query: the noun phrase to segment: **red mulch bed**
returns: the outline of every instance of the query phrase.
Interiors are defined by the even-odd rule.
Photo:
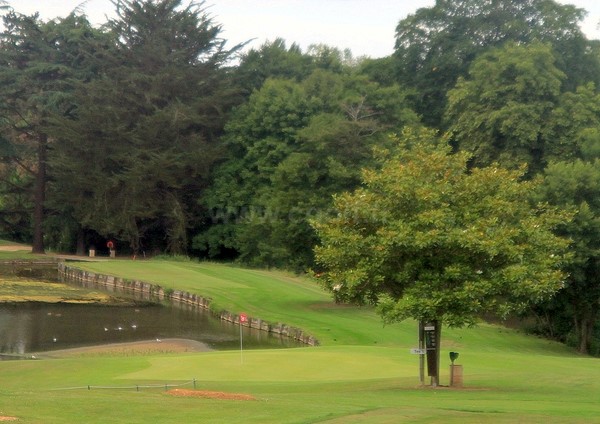
[[[243,400],[245,401],[256,400],[256,398],[250,395],[245,394],[233,393],[218,392],[214,391],[196,390],[178,389],[174,389],[167,392],[169,395],[183,397],[209,398],[211,399],[234,400]]]

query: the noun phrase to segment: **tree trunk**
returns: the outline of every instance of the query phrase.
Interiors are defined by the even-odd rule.
[[[588,331],[588,324],[585,319],[580,319],[578,327],[578,345],[579,343],[578,350],[579,352],[584,354],[588,353],[588,341],[587,337]]]
[[[578,338],[578,351],[583,354],[589,354],[595,326],[596,318],[595,314],[591,314],[594,316],[589,316],[577,318],[578,324],[577,326],[578,330],[577,334]]]
[[[86,254],[85,237],[85,232],[83,228],[79,227],[77,231],[77,240],[76,251],[76,255],[81,256],[85,256]]]
[[[41,133],[38,138],[38,169],[35,177],[34,196],[33,236],[32,253],[45,253],[43,237],[44,207],[45,200],[46,178],[47,141],[47,134]]]
[[[595,325],[598,319],[598,311],[595,310],[593,306],[589,306],[584,304],[573,304],[575,312],[573,319],[577,338],[578,351],[583,354],[589,354],[590,352],[591,344],[594,334]]]

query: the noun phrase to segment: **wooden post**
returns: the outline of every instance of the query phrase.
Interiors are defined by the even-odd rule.
[[[450,365],[450,386],[453,387],[463,387],[463,366],[461,365]]]

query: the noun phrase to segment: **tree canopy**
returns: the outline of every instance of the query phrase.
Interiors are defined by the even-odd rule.
[[[75,81],[89,78],[94,71],[90,59],[89,40],[99,36],[84,17],[73,15],[55,21],[41,22],[36,15],[28,16],[10,11],[3,16],[4,31],[0,35],[0,80],[2,84],[0,106],[2,139],[1,153],[4,164],[3,189],[12,199],[8,202],[23,213],[32,207],[33,237],[33,252],[44,253],[44,231],[48,149],[57,142],[49,135],[52,117],[69,115],[72,110],[72,98]],[[22,198],[24,203],[14,204],[12,200]],[[15,209],[11,208],[7,213],[14,216]]]
[[[214,183],[207,195],[207,204],[211,205],[214,217],[218,220],[207,232],[196,237],[196,247],[207,249],[216,255],[233,250],[238,252],[242,260],[253,265],[280,267],[286,265],[301,270],[312,264],[312,246],[318,241],[307,220],[330,206],[332,194],[355,187],[359,183],[360,168],[370,162],[372,147],[384,140],[386,131],[397,129],[404,123],[417,123],[417,118],[404,102],[404,94],[397,86],[382,87],[363,76],[341,74],[318,68],[301,82],[284,79],[268,79],[260,90],[253,93],[248,102],[237,110],[228,124],[225,138],[231,157],[216,171]]]
[[[57,205],[70,212],[85,229],[90,229],[105,237],[116,237],[125,241],[133,251],[158,248],[181,254],[187,250],[187,233],[193,225],[197,198],[206,184],[211,165],[220,155],[216,141],[222,130],[227,112],[236,101],[234,87],[229,86],[225,63],[235,50],[225,50],[223,40],[219,39],[220,26],[213,24],[199,5],[193,3],[182,9],[180,0],[164,0],[156,2],[126,1],[117,2],[118,17],[108,23],[113,43],[106,46],[98,62],[99,72],[93,79],[81,81],[76,92],[76,109],[68,118],[56,120],[54,135],[63,141],[55,150],[52,160],[55,183],[65,191],[57,192]],[[87,156],[88,161],[73,160]]]
[[[509,42],[527,44],[535,41],[549,43],[560,58],[558,68],[566,74],[570,90],[590,80],[597,81],[599,68],[597,54],[593,53],[578,24],[585,15],[585,11],[570,5],[563,5],[551,0],[437,0],[433,7],[418,9],[415,13],[400,21],[396,29],[395,57],[397,70],[397,80],[400,84],[416,88],[415,99],[416,111],[423,115],[423,122],[439,129],[445,107],[446,93],[453,87],[460,76],[466,76],[471,63],[480,55],[491,48],[499,47]]]
[[[316,249],[317,262],[323,268],[319,278],[337,300],[378,305],[386,322],[413,318],[421,321],[438,320],[452,326],[473,325],[483,313],[496,313],[503,317],[530,304],[547,299],[563,286],[565,275],[560,269],[565,260],[567,241],[555,236],[552,230],[567,217],[544,204],[535,205],[525,202],[535,183],[521,181],[522,173],[497,167],[467,169],[468,153],[452,154],[449,146],[430,131],[405,131],[397,141],[396,149],[383,152],[380,167],[365,171],[363,176],[364,186],[351,193],[336,195],[334,216],[313,223],[322,242]]]
[[[553,141],[546,138],[544,132],[553,111],[559,100],[564,74],[554,65],[555,61],[550,46],[536,43],[523,46],[510,43],[502,48],[494,49],[482,55],[474,61],[470,69],[468,78],[459,77],[457,84],[448,94],[448,103],[446,115],[450,132],[457,147],[473,153],[473,164],[477,166],[488,165],[497,162],[508,168],[517,168],[523,164],[528,164],[531,173],[539,172],[544,166],[547,159],[547,153]]]
[[[597,129],[587,131],[586,141],[583,145],[582,158],[571,161],[559,161],[550,164],[545,171],[544,183],[537,191],[539,198],[552,204],[575,212],[573,220],[561,224],[558,229],[558,233],[572,240],[572,248],[573,260],[564,268],[568,275],[565,286],[552,301],[546,303],[536,310],[546,313],[544,333],[570,342],[577,347],[580,352],[599,354],[600,347],[594,337],[596,323],[600,315],[598,305],[600,301],[600,136]]]

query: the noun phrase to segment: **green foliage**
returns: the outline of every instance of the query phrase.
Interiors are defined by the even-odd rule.
[[[302,270],[313,263],[312,248],[317,240],[308,220],[330,208],[331,194],[356,187],[360,181],[360,168],[371,161],[373,146],[387,141],[383,132],[395,129],[406,123],[416,123],[416,117],[405,105],[403,93],[397,86],[383,87],[364,76],[339,74],[318,69],[302,82],[276,79],[268,80],[259,91],[254,92],[248,102],[238,109],[228,124],[225,138],[231,157],[215,172],[215,181],[204,201],[214,212],[212,228],[195,238],[196,247],[207,248],[210,254],[237,251],[242,262],[256,266],[283,267]]]
[[[473,153],[472,163],[476,166],[484,166],[497,162],[506,167],[517,168],[523,164],[528,164],[530,173],[538,173],[545,164],[548,146],[553,140],[546,139],[543,133],[553,109],[558,102],[563,74],[554,65],[554,58],[549,46],[537,43],[524,46],[511,44],[484,54],[474,61],[470,69],[468,79],[459,78],[455,88],[448,92],[447,119],[454,143],[460,148]]]
[[[31,210],[33,209],[31,203],[31,187],[33,182],[30,175],[23,174],[17,170],[15,166],[4,165],[2,172],[2,182],[0,185],[0,231],[3,237],[16,241],[27,242],[31,242],[32,238],[31,229]]]
[[[157,249],[174,253],[184,253],[188,246],[187,233],[195,224],[198,213],[196,201],[206,183],[210,168],[220,154],[216,141],[223,127],[225,115],[237,98],[224,69],[224,63],[234,52],[223,48],[223,41],[218,38],[220,30],[197,3],[181,9],[181,0],[163,0],[158,2],[118,1],[118,18],[109,22],[111,42],[104,47],[96,65],[102,70],[96,78],[78,85],[75,112],[68,118],[55,120],[55,135],[64,142],[53,152],[52,163],[56,182],[55,205],[70,215],[85,229],[94,231],[105,237],[115,237],[128,243],[132,251]]]
[[[312,45],[304,53],[295,42],[288,48],[284,39],[278,38],[271,42],[267,41],[257,49],[251,49],[247,52],[242,54],[240,63],[234,70],[235,77],[239,84],[250,94],[255,90],[259,90],[268,79],[281,79],[299,82],[305,79],[313,72],[318,69],[335,73],[345,73],[354,68],[358,62],[354,60],[350,51],[340,51],[339,49],[322,44]]]
[[[185,255],[171,255],[161,254],[153,257],[152,259],[156,260],[160,260],[178,262],[191,262],[192,260],[189,256]]]
[[[509,41],[524,45],[537,41],[550,44],[560,59],[557,67],[567,75],[567,86],[571,89],[589,81],[597,82],[599,74],[598,56],[593,51],[577,25],[584,17],[585,11],[570,5],[563,5],[553,1],[541,0],[512,0],[496,1],[460,0],[456,1],[438,1],[431,7],[418,9],[415,13],[400,21],[396,29],[396,42],[394,56],[397,62],[398,82],[404,86],[415,89],[416,111],[422,115],[425,123],[437,128],[441,128],[443,112],[446,108],[446,94],[456,83],[459,77],[466,77],[472,62],[489,49],[501,47]]]
[[[568,341],[570,332],[576,341],[578,349],[586,354],[591,351],[596,336],[596,328],[600,312],[597,306],[600,298],[600,158],[596,153],[600,144],[600,137],[588,138],[588,143],[584,144],[584,159],[552,163],[546,168],[544,183],[536,193],[540,198],[550,203],[575,212],[573,220],[562,224],[558,229],[558,233],[572,240],[573,259],[564,270],[568,272],[566,287],[560,291],[555,299],[537,309],[539,315],[547,318],[543,321],[545,334]]]
[[[594,141],[598,138],[598,127],[600,123],[600,97],[594,84],[590,83],[579,87],[573,92],[566,92],[561,95],[557,104],[555,104],[541,132],[541,137],[547,142],[546,154],[548,162],[565,161],[585,157],[591,154],[600,155],[587,150],[598,149],[599,144]]]
[[[29,215],[33,224],[33,250],[38,253],[44,253],[43,234],[47,177],[47,156],[49,148],[56,141],[48,137],[51,115],[67,115],[72,107],[73,80],[89,77],[91,71],[89,67],[89,53],[83,51],[88,39],[94,37],[96,33],[84,17],[73,15],[52,22],[41,22],[37,15],[28,16],[9,11],[2,17],[3,29],[0,38],[0,128],[2,134],[2,160],[4,164],[1,177],[2,191],[14,195],[11,202],[20,201],[5,212],[14,220],[14,209],[20,209],[20,215]],[[33,201],[21,202],[27,192]]]
[[[242,55],[240,63],[235,72],[236,76],[240,79],[242,86],[250,93],[254,90],[260,89],[268,78],[275,78],[295,80],[299,81],[305,78],[314,70],[314,66],[312,58],[308,55],[304,54],[298,45],[294,44],[287,48],[285,40],[278,38],[273,41],[265,43],[257,49],[252,49]]]
[[[412,318],[425,321],[440,320],[451,326],[473,325],[482,313],[496,313],[503,317],[513,311],[522,310],[526,304],[547,299],[563,286],[564,274],[557,268],[564,263],[566,241],[553,235],[551,230],[568,216],[543,205],[534,206],[524,200],[535,186],[533,182],[521,182],[522,172],[510,171],[496,167],[467,169],[468,155],[464,153],[450,154],[450,148],[430,131],[405,131],[394,150],[383,152],[380,169],[365,171],[363,178],[366,187],[335,197],[335,215],[323,221],[313,222],[322,243],[316,249],[317,262],[323,267],[322,283],[333,292],[337,301],[379,305],[386,322]]]

